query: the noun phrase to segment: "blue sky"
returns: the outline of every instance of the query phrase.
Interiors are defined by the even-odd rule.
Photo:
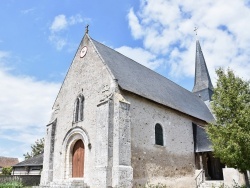
[[[232,0],[206,0],[199,2],[192,0],[183,1],[179,0],[115,0],[99,1],[95,0],[89,1],[80,0],[48,1],[35,1],[1,0],[0,5],[0,18],[1,22],[0,35],[0,156],[5,156],[22,158],[24,153],[30,150],[30,146],[35,140],[44,136],[45,126],[49,120],[52,106],[58,91],[84,33],[86,24],[89,24],[89,36],[113,48],[170,79],[187,89],[192,90],[194,74],[195,40],[194,26],[198,27],[198,35],[211,77],[214,85],[216,81],[215,69],[221,66],[225,68],[229,67],[233,69],[235,73],[245,79],[250,79],[250,24],[250,5],[249,0],[236,1]]]

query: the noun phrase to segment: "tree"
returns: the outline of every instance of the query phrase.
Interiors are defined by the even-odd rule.
[[[44,152],[44,140],[45,142],[44,138],[40,138],[42,139],[37,139],[37,142],[36,140],[34,145],[31,145],[31,148],[32,150],[29,154],[28,152],[22,156],[26,157],[24,158],[27,159],[28,159],[35,156],[40,154]]]
[[[12,169],[12,167],[3,167],[2,170],[2,174],[5,175],[11,175]]]
[[[233,71],[229,69],[225,71],[220,67],[216,72],[218,77],[217,84],[214,90],[212,106],[213,113],[216,118],[215,122],[209,124],[207,130],[214,149],[214,155],[219,158],[224,163],[229,167],[235,168],[244,173],[247,187],[249,187],[249,181],[247,178],[247,172],[250,168],[250,85],[248,81],[245,81],[235,75]]]

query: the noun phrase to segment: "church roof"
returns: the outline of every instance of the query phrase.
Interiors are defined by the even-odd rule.
[[[174,109],[207,122],[213,121],[213,117],[209,110],[203,101],[198,97],[194,94],[178,85],[168,79],[153,71],[138,63],[131,59],[108,47],[98,42],[93,39],[91,39],[97,50],[105,63],[111,71],[118,83],[121,89],[131,92],[146,98]]]
[[[42,166],[43,164],[43,154],[44,153],[40,154],[31,158],[30,158],[15,165],[13,165],[14,167],[29,166]]]
[[[196,42],[196,49],[195,66],[195,81],[194,85],[193,92],[196,92],[201,91],[205,89],[210,89],[212,92],[213,88],[213,87],[208,70],[206,64],[205,59],[203,55],[199,41],[198,39]]]

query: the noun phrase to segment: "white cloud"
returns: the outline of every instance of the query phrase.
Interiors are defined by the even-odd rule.
[[[67,28],[68,24],[68,21],[66,20],[66,16],[61,14],[62,15],[59,15],[55,17],[53,22],[51,26],[50,27],[51,32],[57,32],[66,28]]]
[[[69,22],[68,20],[69,24],[70,25],[74,25],[80,23],[81,23],[85,20],[80,16],[82,15],[79,14],[69,17]]]
[[[30,9],[21,10],[21,13],[24,14],[28,14],[32,12],[34,12],[35,8],[28,8]]]
[[[5,51],[0,51],[0,59],[2,62],[4,58],[8,58],[9,56],[9,52]]]
[[[12,141],[22,144],[22,148],[15,148],[17,151],[20,150],[28,151],[27,148],[30,148],[30,144],[34,143],[35,140],[44,136],[45,130],[45,125],[48,123],[51,111],[51,109],[60,85],[56,83],[51,83],[42,81],[38,81],[30,77],[26,76],[15,76],[8,72],[8,68],[4,67],[2,62],[7,58],[9,53],[0,51],[0,85],[1,89],[0,96],[0,138],[9,141],[7,145],[1,140],[0,144],[1,152],[8,154],[10,151],[7,152],[9,146]]]
[[[142,40],[145,49],[149,52],[161,57],[164,56],[168,59],[167,64],[170,70],[171,75],[177,77],[193,77],[194,73],[195,49],[195,34],[193,31],[195,26],[199,27],[198,32],[198,37],[213,81],[215,81],[215,69],[220,66],[225,67],[229,67],[235,70],[236,74],[246,79],[250,79],[249,69],[250,67],[250,37],[249,33],[250,27],[248,23],[250,19],[250,9],[244,1],[224,0],[213,1],[213,0],[196,1],[192,0],[185,1],[177,0],[141,0],[141,4],[139,10],[135,11],[131,8],[128,14],[129,25],[134,38]]]
[[[59,51],[63,49],[63,48],[67,43],[67,39],[64,38],[53,34],[49,36],[49,40],[53,43],[57,50],[59,50]]]
[[[135,39],[140,39],[138,38],[142,37],[143,32],[140,23],[139,25],[139,21],[135,14],[133,9],[131,8],[128,15],[129,23],[129,25],[131,29],[133,35]]]
[[[68,27],[84,22],[85,18],[84,20],[80,14],[78,14],[74,15],[67,18],[64,14],[60,14],[55,17],[52,23],[49,28],[50,30],[49,41],[55,46],[57,50],[61,50],[66,46],[69,44],[67,39],[64,36],[62,32],[63,31],[67,29]],[[85,19],[88,20],[90,19]]]
[[[115,50],[130,58],[139,63],[151,69],[155,69],[159,67],[163,62],[162,60],[156,59],[158,57],[152,53],[141,48],[132,48],[127,46],[123,46],[121,47],[115,49]]]
[[[0,112],[1,115],[0,120],[2,129],[22,129],[26,126],[43,125],[47,123],[50,112],[51,106],[58,90],[58,84],[36,81],[29,77],[17,77],[0,70],[0,83],[1,87],[0,98],[1,107]]]
[[[72,16],[68,18],[64,15],[62,14],[57,16],[56,16],[53,21],[50,27],[50,29],[52,33],[61,31],[62,30],[67,29],[67,27],[80,23],[82,23],[84,20],[79,14]]]

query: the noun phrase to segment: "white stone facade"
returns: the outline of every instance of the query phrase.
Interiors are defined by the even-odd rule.
[[[192,126],[192,121],[204,126],[205,122],[171,109],[162,105],[128,92],[120,90],[114,77],[109,69],[103,61],[88,35],[85,35],[81,43],[61,88],[53,107],[53,113],[50,122],[47,127],[43,169],[41,180],[41,186],[71,185],[72,181],[81,181],[90,187],[98,188],[109,187],[129,187],[143,185],[148,182],[151,183],[162,183],[176,187],[194,187],[195,168],[194,149]],[[72,178],[72,152],[74,144],[79,138],[84,143],[84,178]],[[83,121],[74,122],[75,104],[77,97],[81,95],[84,97]],[[155,126],[158,122],[163,127],[163,146],[155,145]],[[83,46],[87,46],[87,52],[84,57],[80,57],[81,50]]]

